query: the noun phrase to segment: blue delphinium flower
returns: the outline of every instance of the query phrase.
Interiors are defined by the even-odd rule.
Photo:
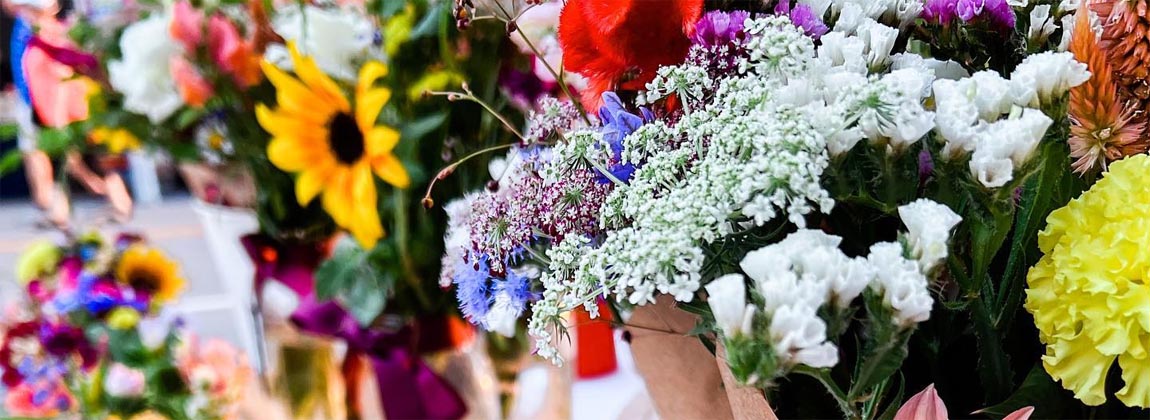
[[[618,95],[613,92],[607,92],[602,95],[603,103],[599,111],[599,118],[602,123],[601,133],[603,134],[604,140],[610,147],[612,151],[612,162],[607,171],[617,180],[628,183],[636,168],[633,163],[622,163],[623,139],[635,131],[648,121],[653,120],[653,115],[647,109],[641,109],[642,117],[628,112]],[[599,182],[606,183],[612,181],[607,177],[601,174]]]

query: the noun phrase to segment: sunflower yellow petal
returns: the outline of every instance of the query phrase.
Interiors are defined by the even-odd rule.
[[[358,77],[358,81],[356,89],[357,95],[372,89],[375,83],[380,79],[387,76],[389,69],[385,64],[377,61],[369,61],[361,67]]]
[[[302,206],[307,206],[318,195],[322,192],[329,177],[330,170],[326,168],[321,169],[314,169],[302,172],[296,179],[295,190],[298,203]]]
[[[389,184],[397,188],[406,189],[410,184],[410,177],[402,163],[394,155],[388,154],[373,159],[372,166],[376,175]]]
[[[366,131],[364,137],[366,154],[370,157],[374,157],[391,153],[395,146],[400,141],[400,134],[398,131],[386,126],[379,126]]]
[[[311,57],[301,55],[293,43],[289,43],[289,49],[297,76],[309,87],[313,93],[331,107],[343,112],[349,112],[350,104],[339,86],[321,70]]]
[[[348,228],[363,248],[372,249],[383,233],[378,211],[377,192],[370,168],[365,164],[360,164],[353,170],[352,175],[355,180],[351,185],[351,193],[357,201],[354,206],[356,213],[354,220]]]
[[[274,137],[269,143],[267,147],[268,158],[273,164],[284,171],[293,172],[302,171],[323,163],[327,153],[324,146],[308,141],[296,138]]]
[[[346,167],[338,166],[331,172],[322,196],[322,202],[324,210],[330,215],[337,225],[343,226],[347,226],[352,207],[351,199],[348,193],[350,189],[345,186],[351,182],[350,171]]]
[[[338,111],[326,100],[309,89],[307,85],[292,77],[265,60],[261,65],[268,79],[276,88],[277,105],[280,111],[290,114],[295,118],[317,124],[324,124],[334,114]]]
[[[366,131],[370,130],[375,124],[382,109],[390,99],[391,95],[391,90],[384,88],[377,88],[359,92],[357,96],[356,120],[361,130]]]

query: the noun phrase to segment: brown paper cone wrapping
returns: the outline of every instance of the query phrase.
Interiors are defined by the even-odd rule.
[[[723,383],[727,391],[727,396],[732,413],[736,419],[760,420],[778,420],[762,391],[757,388],[741,386],[733,376],[726,362],[725,346],[718,344],[716,362],[722,378]]]
[[[662,419],[709,419],[718,420],[734,418],[715,357],[702,344],[697,337],[686,336],[696,324],[698,317],[676,308],[672,296],[660,295],[656,303],[638,307],[627,322],[631,338],[631,349],[636,367],[645,382],[656,409]]]

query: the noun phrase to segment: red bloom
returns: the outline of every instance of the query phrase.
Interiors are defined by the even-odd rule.
[[[653,79],[659,66],[677,64],[685,58],[691,44],[688,37],[702,13],[703,0],[568,0],[560,18],[559,38],[563,51],[563,62],[566,69],[580,74],[588,79],[588,86],[583,93],[584,103],[590,110],[598,110],[601,93],[611,90],[638,90]]]

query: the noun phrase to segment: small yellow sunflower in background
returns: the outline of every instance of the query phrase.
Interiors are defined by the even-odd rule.
[[[139,149],[140,145],[139,139],[126,129],[118,128],[99,127],[90,131],[89,138],[92,144],[103,145],[112,153],[117,154],[127,151]]]
[[[261,63],[264,72],[277,90],[277,105],[274,110],[260,104],[256,110],[260,125],[272,135],[267,151],[270,162],[284,171],[296,173],[296,197],[301,205],[306,205],[322,193],[322,206],[338,225],[348,230],[364,248],[371,248],[383,235],[377,204],[377,193],[373,173],[387,183],[398,188],[406,188],[410,182],[407,171],[392,152],[400,137],[399,132],[390,127],[376,124],[380,112],[391,96],[390,90],[373,86],[389,71],[383,63],[369,62],[361,68],[354,94],[354,106],[338,85],[318,68],[311,58],[300,55],[294,46],[289,46],[297,77],[291,77],[267,61]]]
[[[122,253],[116,267],[115,272],[117,281],[139,291],[145,292],[157,303],[169,302],[175,299],[185,286],[185,280],[179,275],[177,263],[168,258],[160,250],[141,245],[132,245]]]

